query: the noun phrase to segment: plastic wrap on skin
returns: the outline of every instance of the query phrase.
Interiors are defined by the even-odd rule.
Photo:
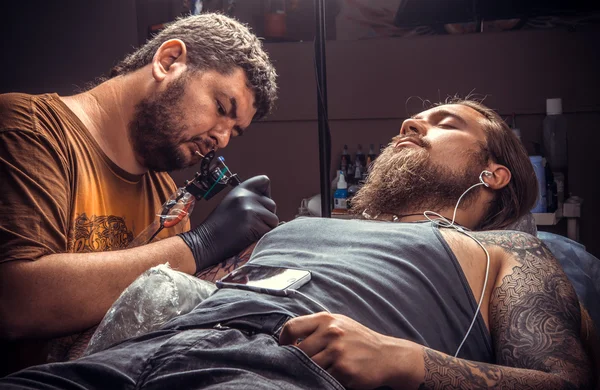
[[[106,349],[126,339],[144,334],[159,329],[162,325],[175,316],[187,313],[216,290],[216,286],[211,283],[172,269],[167,265],[159,265],[148,270],[136,279],[120,296],[111,307],[99,325],[91,339],[83,356]]]

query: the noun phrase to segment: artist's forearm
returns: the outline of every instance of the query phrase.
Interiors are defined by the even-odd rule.
[[[0,266],[0,338],[17,339],[34,337],[39,338],[51,337],[76,332],[99,323],[106,312],[127,286],[146,270],[156,265],[168,262],[175,269],[188,273],[193,273],[195,265],[192,254],[186,244],[177,236],[144,246],[120,251],[96,253],[76,254],[71,253],[50,255],[34,261],[18,261],[5,263]]]
[[[470,361],[453,357],[426,347],[422,347],[422,357],[423,365],[417,368],[413,374],[415,379],[420,378],[421,382],[417,389],[486,389],[490,388],[507,389],[567,389],[588,388],[589,382],[584,378],[566,378],[559,373],[549,373],[527,369],[509,367]]]

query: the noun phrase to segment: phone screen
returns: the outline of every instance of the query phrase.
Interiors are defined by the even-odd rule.
[[[310,281],[310,272],[305,270],[258,265],[244,265],[227,275],[222,279],[216,282],[218,288],[231,287],[267,292],[274,291],[281,291],[293,288],[297,288]]]

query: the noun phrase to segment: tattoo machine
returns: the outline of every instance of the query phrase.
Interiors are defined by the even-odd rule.
[[[196,153],[202,157],[200,164],[200,171],[196,173],[192,180],[187,180],[184,186],[177,189],[163,205],[157,216],[158,218],[133,240],[129,247],[133,247],[149,243],[165,228],[171,228],[179,224],[187,218],[191,214],[196,201],[202,199],[209,200],[228,186],[234,187],[240,184],[241,182],[237,174],[233,173],[225,163],[224,158],[219,156],[215,160],[215,152],[211,151],[204,156],[197,152]]]

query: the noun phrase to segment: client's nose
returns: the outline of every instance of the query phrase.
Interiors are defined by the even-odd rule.
[[[403,135],[409,135],[412,133],[414,133],[422,135],[426,135],[426,128],[418,121],[414,119],[408,119],[404,121],[400,130],[400,134]]]

